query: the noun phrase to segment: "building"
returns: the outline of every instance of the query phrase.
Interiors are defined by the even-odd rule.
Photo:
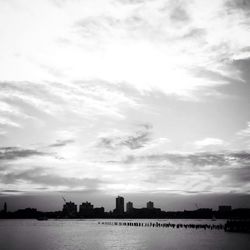
[[[104,207],[97,207],[99,208],[94,208],[94,216],[98,218],[103,217],[104,217],[105,213],[105,211]]]
[[[231,206],[222,205],[220,206],[219,207],[218,211],[221,212],[229,212],[233,209],[232,208]]]
[[[86,210],[92,210],[94,206],[89,202],[87,201],[85,202],[83,202],[79,207],[79,212]]]
[[[120,196],[119,195],[116,199],[116,204],[115,213],[119,214],[123,214],[124,212],[124,198]]]
[[[154,203],[152,201],[148,201],[150,202],[147,202],[147,209],[154,209]]]
[[[3,212],[6,213],[7,213],[7,203],[6,202],[4,203]]]
[[[126,212],[128,213],[132,213],[133,211],[133,203],[129,201],[128,203],[127,201],[126,208]]]
[[[93,213],[93,209],[94,207],[90,202],[86,201],[87,202],[83,202],[79,207],[79,215],[84,217],[88,217],[92,215]]]
[[[77,214],[77,205],[74,203],[70,201],[71,202],[66,202],[63,206],[63,212],[64,216],[71,217],[75,217]]]

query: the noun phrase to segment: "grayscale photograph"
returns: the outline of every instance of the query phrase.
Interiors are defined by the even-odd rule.
[[[0,250],[241,250],[249,250],[250,243],[250,0],[0,0]]]

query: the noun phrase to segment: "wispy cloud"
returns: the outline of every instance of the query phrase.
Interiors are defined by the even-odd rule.
[[[248,126],[244,129],[243,129],[237,133],[239,136],[244,137],[250,137],[250,122],[248,122],[247,125]]]
[[[151,133],[151,129],[150,125],[146,124],[141,125],[143,129],[141,130],[136,131],[135,133],[131,135],[127,134],[127,135],[122,134],[115,136],[111,134],[112,135],[106,136],[102,136],[99,138],[99,142],[97,144],[98,147],[102,147],[107,149],[118,150],[121,148],[126,147],[132,150],[138,149],[144,147],[151,139],[150,137]]]
[[[122,163],[131,165],[132,169],[134,165],[143,172],[141,182],[146,181],[149,188],[154,190],[160,188],[162,192],[167,192],[175,189],[182,193],[193,192],[199,193],[202,192],[238,192],[250,192],[249,182],[250,168],[249,170],[250,156],[249,152],[226,152],[222,153],[208,153],[186,154],[173,153],[169,154],[141,156],[137,157],[130,156]]]
[[[54,143],[49,145],[49,147],[61,147],[66,146],[66,145],[74,142],[76,140],[70,139],[66,140],[58,140],[58,141]]]
[[[82,187],[86,185],[87,186],[92,188],[97,185],[96,184],[102,182],[96,179],[84,178],[65,177],[58,175],[49,174],[47,173],[48,169],[41,168],[37,168],[32,170],[30,169],[27,171],[21,171],[18,173],[9,173],[1,177],[2,181],[6,184],[11,184],[9,183],[17,182],[21,180],[26,181],[31,181],[32,183],[53,186],[62,186],[71,187],[78,186]]]
[[[12,120],[6,117],[0,117],[0,125],[5,126],[7,126],[19,128],[22,126],[16,122],[15,122]]]
[[[20,4],[20,8],[7,10],[16,14],[20,19],[19,23],[12,22],[12,28],[19,36],[21,49],[13,43],[13,50],[22,51],[22,55],[13,57],[12,64],[18,66],[21,62],[22,67],[17,67],[17,74],[10,74],[9,63],[3,63],[4,69],[3,79],[14,80],[28,80],[37,82],[45,79],[52,82],[70,82],[81,79],[86,80],[100,79],[116,84],[132,84],[141,91],[159,90],[167,94],[187,97],[191,100],[200,96],[195,92],[208,88],[229,83],[227,79],[212,81],[205,76],[194,76],[192,68],[198,67],[229,77],[239,75],[236,69],[232,67],[232,60],[240,56],[249,45],[248,28],[249,16],[245,15],[245,11],[239,12],[235,9],[247,9],[248,4],[243,1],[230,1],[222,0],[206,2],[207,1],[165,1],[161,0],[149,1],[132,0],[130,1],[83,1],[54,1],[60,8],[56,8],[47,2],[40,1],[35,5],[30,3],[28,10],[36,16],[38,9],[46,10],[47,20],[52,24],[48,27],[46,22],[38,17],[32,19],[39,29],[30,28],[27,34],[22,36],[22,27],[26,27],[26,22],[31,21],[20,17],[25,16],[27,11],[24,4]],[[12,41],[10,35],[5,32],[6,41]],[[57,45],[59,41],[70,41],[67,45],[63,44]],[[26,37],[33,36],[32,44]],[[35,100],[31,99],[34,105],[38,104]],[[7,14],[2,16],[9,21]],[[237,34],[237,43],[233,34]],[[27,100],[23,94],[22,101]],[[45,105],[42,101],[40,104]],[[38,53],[41,49],[42,53]]]
[[[46,153],[33,149],[28,149],[17,147],[1,147],[0,150],[0,160],[15,160],[21,158],[25,158],[35,156],[41,156],[46,155]]]
[[[194,143],[197,148],[200,149],[211,146],[221,146],[225,145],[225,143],[222,139],[216,138],[211,138],[209,137],[201,140],[199,140],[195,142]]]
[[[236,164],[241,164],[248,165],[250,158],[250,152],[222,152],[220,153],[204,152],[201,153],[195,153],[189,154],[179,153],[175,153],[157,154],[140,156],[136,157],[137,156],[128,156],[128,160],[123,161],[125,164],[129,164],[137,162],[144,161],[150,163],[158,163],[167,161],[178,165],[179,164],[184,165],[186,164],[194,166],[201,166],[199,167],[208,166],[226,166],[227,164],[232,165]]]

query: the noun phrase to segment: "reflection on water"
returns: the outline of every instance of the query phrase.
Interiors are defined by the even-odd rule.
[[[222,230],[218,231],[186,229],[159,228],[114,226],[98,224],[98,220],[50,220],[46,221],[26,220],[0,220],[0,250],[55,250],[85,250],[83,249],[97,250],[108,249],[106,250],[119,249],[127,250],[130,249],[154,250],[163,249],[240,249],[247,249],[250,244],[250,238],[248,234],[234,233],[226,233]],[[222,221],[194,220],[160,220],[161,222],[186,223],[204,224],[209,223],[213,224],[218,223],[225,223]],[[145,222],[151,220],[139,220]],[[156,220],[152,220],[154,223]]]

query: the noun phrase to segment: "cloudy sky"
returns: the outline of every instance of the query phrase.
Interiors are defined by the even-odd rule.
[[[1,201],[8,199],[23,201],[22,206],[30,205],[33,196],[39,207],[39,197],[43,201],[48,197],[57,197],[57,203],[49,202],[47,207],[61,207],[61,194],[68,199],[83,201],[87,198],[105,205],[104,197],[110,197],[111,201],[118,194],[137,199],[138,205],[150,198],[166,209],[175,209],[173,201],[187,201],[190,196],[195,203],[207,205],[206,196],[210,204],[219,205],[218,201],[235,205],[250,206],[250,12],[250,2],[245,0],[47,0],[0,0],[0,196]],[[106,204],[110,209],[115,204]]]

